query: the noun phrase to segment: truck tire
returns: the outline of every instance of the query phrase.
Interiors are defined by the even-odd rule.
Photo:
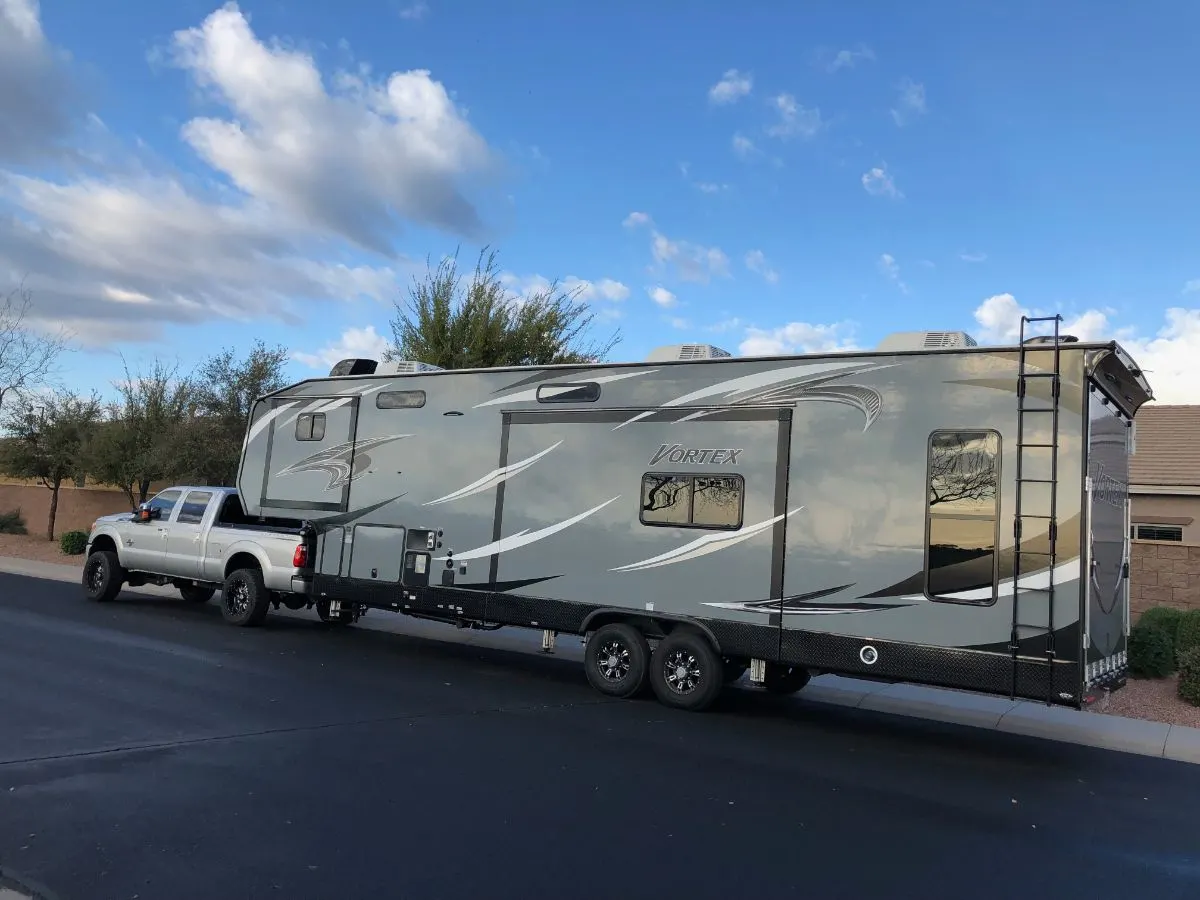
[[[690,711],[700,711],[709,707],[715,700],[724,686],[723,662],[708,639],[702,634],[690,628],[680,628],[671,632],[658,644],[651,659],[650,674],[651,685],[660,702],[669,707]]]
[[[336,617],[330,614],[331,604],[330,600],[323,598],[316,601],[315,608],[319,618],[324,623],[338,625],[347,625],[353,622],[353,606],[343,602]]]
[[[212,598],[215,593],[215,588],[210,586],[195,584],[181,584],[178,588],[183,599],[191,603],[202,604],[207,602]]]
[[[810,672],[805,668],[768,663],[765,670],[764,688],[772,694],[783,695],[794,694],[807,685],[811,677]]]
[[[632,626],[624,623],[613,623],[602,627],[595,632],[586,645],[584,665],[587,678],[592,687],[605,696],[624,699],[631,697],[642,691],[648,677],[651,654],[648,642],[642,633]]]
[[[270,605],[270,594],[265,586],[262,573],[258,568],[244,568],[233,571],[227,578],[222,589],[221,610],[224,619],[231,624],[243,627],[252,627],[260,625],[267,615]]]
[[[126,572],[120,563],[118,553],[108,550],[102,550],[91,553],[83,565],[82,582],[86,597],[97,602],[108,602],[115,598],[120,592],[126,578]]]

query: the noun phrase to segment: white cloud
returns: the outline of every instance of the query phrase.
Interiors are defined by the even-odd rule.
[[[422,0],[421,0],[399,10],[398,14],[401,19],[413,21],[419,20],[425,17],[429,12],[429,6]]]
[[[725,105],[733,103],[751,93],[753,82],[752,74],[743,73],[736,69],[728,69],[718,82],[709,89],[708,96],[710,102],[719,105]]]
[[[0,0],[0,161],[21,163],[46,161],[47,157],[62,154],[60,141],[69,134],[78,97],[65,67],[65,60],[47,43],[41,24],[38,0]]]
[[[823,125],[820,110],[816,108],[808,109],[798,104],[795,97],[787,93],[781,93],[772,99],[771,103],[779,116],[779,121],[766,129],[768,135],[784,139],[798,136],[803,139],[810,139],[820,132]]]
[[[892,176],[888,172],[885,164],[871,169],[862,175],[861,182],[867,193],[873,196],[882,196],[894,199],[902,199],[904,195],[895,185]]]
[[[656,286],[651,288],[647,288],[647,294],[656,304],[663,308],[670,308],[676,305],[677,299],[676,295],[662,286]]]
[[[898,98],[895,106],[890,111],[892,117],[897,126],[903,126],[913,116],[926,114],[927,109],[924,85],[906,78],[898,85]]]
[[[708,283],[712,277],[729,277],[729,258],[719,247],[710,247],[680,240],[673,240],[654,229],[651,239],[651,250],[654,261],[660,266],[674,266],[679,278],[685,281],[704,283]]]
[[[747,328],[743,339],[737,348],[742,356],[759,356],[860,350],[855,342],[854,329],[849,323],[825,324],[812,324],[800,322],[793,322],[773,329]]]
[[[708,182],[696,182],[695,187],[703,193],[710,194],[716,194],[728,190],[729,184]]]
[[[908,293],[908,287],[900,277],[900,270],[898,264],[895,259],[891,254],[884,253],[879,257],[878,265],[881,272],[900,289],[902,293]]]
[[[987,260],[987,253],[963,253],[959,255],[961,260],[968,263],[981,263]]]
[[[749,252],[745,255],[744,262],[748,269],[762,276],[767,282],[772,284],[777,283],[779,279],[779,275],[777,271],[770,267],[763,252],[756,249]]]
[[[69,322],[81,341],[94,344],[154,337],[165,322],[186,323],[221,317],[247,322],[264,316],[298,323],[301,301],[391,297],[410,263],[393,248],[399,223],[406,221],[470,236],[481,226],[474,207],[460,191],[459,180],[491,171],[491,151],[441,85],[426,70],[400,71],[381,81],[371,80],[366,67],[324,79],[311,56],[256,36],[235,4],[227,4],[193,27],[173,34],[170,57],[225,113],[225,118],[197,117],[184,124],[180,135],[215,172],[182,174],[139,141],[122,149],[120,166],[75,166],[70,179],[50,180],[0,171],[0,198],[12,211],[0,219],[0,273],[26,273],[39,320]],[[35,8],[26,0],[0,0],[0,148],[0,156],[14,157],[6,135],[16,119],[9,85],[14,41],[33,39],[46,60],[54,54],[43,46]],[[94,133],[104,129],[94,115],[87,120]]]
[[[1120,327],[1113,324],[1111,310],[1089,309],[1077,315],[1066,317],[1060,328],[1060,333],[1076,335],[1080,340],[1118,340],[1144,371],[1158,403],[1200,404],[1200,375],[1195,366],[1195,360],[1200,354],[1200,309],[1173,308],[1165,310],[1164,323],[1153,336],[1147,336],[1130,327]],[[977,337],[981,343],[1015,344],[1019,340],[1021,315],[1054,314],[1023,307],[1010,292],[986,298],[975,310],[974,316],[981,329]],[[1034,323],[1035,333],[1045,333],[1047,323]]]
[[[1182,293],[1193,293],[1200,292],[1200,279],[1192,279],[1185,283]]]
[[[855,67],[859,61],[875,61],[875,55],[872,49],[864,44],[860,43],[853,49],[842,49],[831,55],[827,52],[822,52],[818,56],[826,71],[833,73],[845,68],[847,69]]]
[[[557,290],[572,295],[577,300],[590,303],[600,301],[618,303],[628,298],[630,294],[629,288],[622,283],[610,278],[602,278],[594,281],[569,275],[558,280]],[[539,274],[520,276],[511,272],[502,272],[499,276],[500,283],[508,290],[510,297],[514,300],[522,300],[550,290],[553,283],[549,278]]]
[[[691,327],[689,320],[679,317],[667,317],[666,321],[674,328],[678,330],[687,330]]]
[[[350,327],[344,330],[337,341],[311,353],[293,352],[291,357],[310,368],[328,371],[340,360],[352,358],[361,358],[381,360],[389,345],[389,341],[377,333],[373,325],[362,328]]]
[[[622,223],[624,227],[633,228],[652,224],[652,219],[647,213],[635,211],[629,214]]]
[[[751,139],[737,132],[733,137],[731,142],[734,153],[740,159],[748,161],[762,154]]]

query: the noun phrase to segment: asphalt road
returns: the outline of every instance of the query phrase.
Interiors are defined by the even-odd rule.
[[[127,594],[109,606],[89,604],[74,585],[0,575],[0,872],[28,880],[61,900],[290,898],[672,898],[1011,898],[1029,895],[1162,900],[1200,897],[1200,766],[767,697],[751,690],[732,690],[715,711],[699,715],[672,712],[651,701],[608,702],[590,690],[576,661],[461,643],[455,630],[396,618],[387,628],[443,637],[324,627],[312,616],[272,616],[260,630],[225,626],[214,603],[198,608],[173,599]]]

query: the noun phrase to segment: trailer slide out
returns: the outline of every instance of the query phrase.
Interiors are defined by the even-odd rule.
[[[1124,685],[1128,623],[1128,467],[1131,423],[1152,390],[1132,358],[1116,342],[1082,342],[1061,333],[1056,318],[1025,320],[1016,346],[983,347],[961,332],[916,332],[890,336],[875,351],[740,359],[707,344],[660,348],[644,362],[448,371],[415,362],[342,361],[327,376],[292,385],[257,401],[248,426],[237,485],[248,515],[305,519],[317,530],[313,594],[353,615],[373,607],[475,628],[540,628],[548,650],[559,633],[584,637],[587,678],[608,696],[629,697],[648,687],[667,705],[699,710],[748,669],[752,684],[790,694],[817,672],[943,686],[1079,707],[1100,689]],[[1025,336],[1030,322],[1046,333]]]

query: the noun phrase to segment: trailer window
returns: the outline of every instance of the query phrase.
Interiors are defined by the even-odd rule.
[[[326,420],[325,413],[303,413],[297,419],[295,436],[297,441],[320,441],[324,438]]]
[[[212,493],[207,491],[193,491],[188,493],[184,500],[176,519],[177,523],[193,523],[197,524],[201,522],[207,507],[212,497]]]
[[[995,602],[997,587],[997,564],[1000,449],[1000,435],[993,431],[937,431],[930,436],[927,462],[926,593],[931,599],[989,604]]]
[[[581,383],[559,383],[539,385],[536,394],[538,402],[545,403],[572,403],[595,402],[600,398],[601,389],[599,384],[594,382],[585,382]]]
[[[407,390],[403,391],[385,391],[376,395],[376,406],[380,409],[412,409],[424,407],[426,400],[426,392],[422,390]]]
[[[668,473],[645,473],[642,481],[640,522],[650,526],[682,527],[735,530],[741,526],[745,480],[739,475],[699,475]]]

